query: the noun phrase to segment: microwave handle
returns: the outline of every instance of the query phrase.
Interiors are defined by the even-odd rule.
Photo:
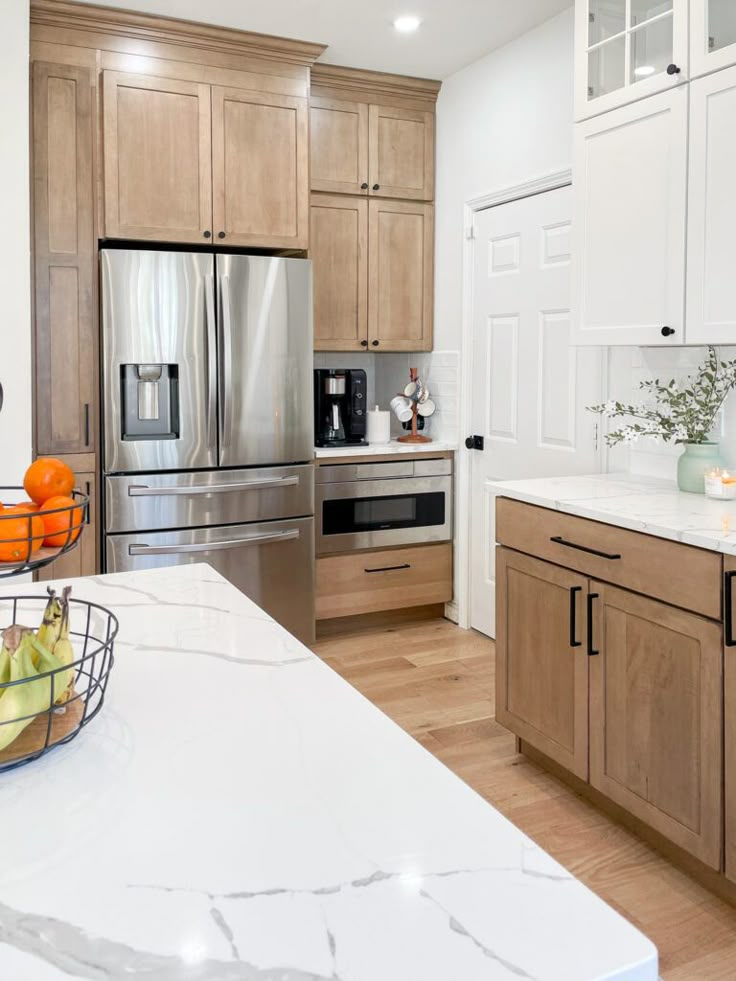
[[[180,496],[203,495],[211,493],[222,493],[292,486],[299,483],[299,475],[293,475],[288,477],[276,478],[267,478],[228,484],[199,485],[195,486],[151,487],[147,485],[131,485],[128,489],[128,496],[133,497],[168,496]]]
[[[227,540],[209,543],[204,542],[191,544],[150,546],[146,544],[131,545],[127,548],[129,556],[154,555],[170,555],[201,552],[216,551],[257,544],[264,544],[298,539],[300,535],[299,529],[293,529],[288,531],[262,535],[256,535],[239,539]]]

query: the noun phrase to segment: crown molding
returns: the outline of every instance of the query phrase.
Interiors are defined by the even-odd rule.
[[[440,81],[344,67],[319,62],[313,65],[311,72],[311,84],[349,90],[353,92],[363,91],[369,94],[375,93],[402,98],[424,99],[435,103],[442,83]]]
[[[30,0],[30,25],[70,29],[158,43],[166,43],[239,55],[246,55],[309,67],[326,50],[326,45],[255,33],[156,15],[149,15],[116,8],[94,6],[65,0]]]

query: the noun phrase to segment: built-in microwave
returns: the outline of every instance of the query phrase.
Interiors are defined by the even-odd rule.
[[[420,460],[319,466],[316,473],[316,552],[320,555],[364,549],[452,540],[452,460],[440,457]]]

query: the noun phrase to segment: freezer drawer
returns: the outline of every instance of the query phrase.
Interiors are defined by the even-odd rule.
[[[230,524],[308,516],[314,514],[314,467],[309,465],[175,474],[152,474],[107,477],[105,483],[105,526],[108,534],[150,529],[155,530]]]
[[[304,643],[314,640],[314,545],[313,518],[300,519],[164,532],[106,536],[106,571],[110,573],[148,569],[206,561]]]

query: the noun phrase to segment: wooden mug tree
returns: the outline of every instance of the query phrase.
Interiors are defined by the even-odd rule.
[[[399,442],[410,443],[428,443],[432,441],[431,437],[418,433],[417,427],[418,407],[418,390],[416,386],[418,378],[418,368],[410,368],[410,380],[415,386],[415,390],[412,396],[412,416],[411,431],[397,438]]]

